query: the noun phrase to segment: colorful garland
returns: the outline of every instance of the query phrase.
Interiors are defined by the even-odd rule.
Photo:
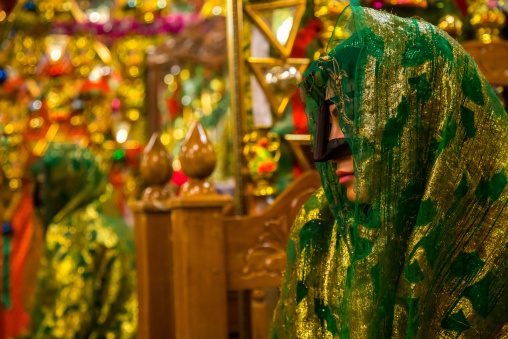
[[[87,22],[83,23],[63,22],[52,22],[53,28],[61,34],[65,34],[71,36],[81,32],[86,32],[95,35],[103,35],[108,37],[108,39],[115,40],[127,35],[133,35],[152,36],[161,35],[169,33],[178,33],[188,25],[201,21],[202,19],[200,15],[196,13],[179,13],[166,16],[156,16],[151,23],[142,22],[133,18],[116,19],[105,23],[97,23]]]

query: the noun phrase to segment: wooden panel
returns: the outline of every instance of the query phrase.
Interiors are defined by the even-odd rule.
[[[135,236],[136,264],[138,284],[139,315],[138,338],[142,339],[175,338],[172,334],[174,323],[173,297],[171,287],[173,278],[170,267],[171,259],[170,232],[171,228],[169,212],[160,213],[135,211]]]
[[[464,48],[473,58],[477,64],[480,70],[487,80],[491,85],[508,86],[508,41],[501,40],[487,44],[477,41],[469,41],[462,44]]]
[[[226,287],[224,236],[222,218],[222,211],[224,204],[228,201],[220,202],[218,197],[210,201],[199,200],[189,201],[184,199],[172,201],[171,222],[172,226],[171,241],[173,259],[172,264],[174,279],[171,285],[173,289],[175,313],[175,337],[179,339],[210,338],[227,338],[227,296]]]
[[[299,177],[260,215],[245,217],[230,217],[224,219],[224,225],[227,251],[226,260],[228,290],[234,290],[277,287],[282,284],[282,276],[286,263],[286,249],[290,227],[302,206],[315,191],[322,185],[317,171],[306,171]]]
[[[250,312],[251,318],[251,339],[265,339],[268,337],[269,329],[269,319],[271,319],[271,314],[269,315],[269,311],[266,304],[266,294],[265,290],[261,289],[253,289],[251,296]]]

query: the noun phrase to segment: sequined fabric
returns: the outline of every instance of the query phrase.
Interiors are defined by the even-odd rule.
[[[134,338],[137,326],[137,301],[133,241],[132,232],[125,224],[111,201],[111,191],[95,157],[90,151],[71,145],[53,145],[35,167],[36,174],[45,176],[42,188],[43,207],[47,227],[45,248],[38,279],[38,291],[33,314],[30,338]]]
[[[505,208],[508,196],[508,116],[476,65],[459,44],[438,28],[421,21],[401,18],[374,10],[358,7],[348,7],[339,19],[327,55],[312,64],[300,86],[311,132],[315,129],[316,112],[325,99],[330,98],[338,107],[340,125],[352,150],[355,163],[355,202],[348,201],[335,173],[336,165],[330,162],[318,164],[323,188],[303,209],[293,227],[288,247],[288,262],[280,300],[275,313],[272,331],[272,338],[500,338],[508,336],[508,212]]]

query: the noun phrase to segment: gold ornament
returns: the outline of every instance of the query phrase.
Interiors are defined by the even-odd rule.
[[[269,58],[260,58],[250,57],[247,62],[259,83],[271,106],[277,118],[282,116],[289,102],[297,90],[298,74],[302,75],[310,62],[310,59],[296,58],[290,58],[284,61],[279,59]]]
[[[448,14],[441,18],[438,22],[438,27],[439,27],[445,31],[452,37],[456,39],[462,35],[462,32],[463,24],[461,19],[455,15],[451,14]]]
[[[271,69],[266,73],[265,78],[271,89],[277,93],[284,93],[291,89],[296,88],[302,77],[298,69],[293,66],[285,65],[283,66],[276,66]]]
[[[276,134],[269,131],[269,127],[262,127],[244,136],[244,145],[243,153],[247,161],[247,166],[252,180],[255,184],[255,189],[253,193],[256,196],[266,196],[275,194],[276,190],[274,186],[274,181],[278,167],[278,162],[280,158],[280,137]]]
[[[322,45],[325,48],[334,32],[334,28],[337,21],[339,17],[342,12],[349,4],[349,2],[345,1],[340,2],[331,0],[316,0],[314,3],[314,14],[317,19],[320,20],[323,26],[323,31],[319,34],[319,38]]]
[[[305,0],[283,0],[279,1],[255,4],[245,6],[245,11],[249,17],[274,48],[278,50],[283,59],[287,58],[290,56],[300,23],[306,8],[306,4]]]
[[[499,8],[490,5],[490,2],[484,1],[475,2],[467,9],[471,14],[471,18],[470,22],[476,33],[476,38],[484,43],[488,43],[500,40],[499,33],[502,28],[503,28],[506,21],[506,16]]]

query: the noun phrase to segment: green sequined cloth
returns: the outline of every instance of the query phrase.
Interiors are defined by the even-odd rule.
[[[44,223],[47,228],[44,252],[38,277],[38,290],[32,318],[30,338],[134,338],[136,334],[138,312],[134,258],[134,246],[132,230],[126,225],[111,200],[111,190],[95,156],[88,150],[73,145],[63,144],[52,144],[42,159],[34,167],[37,176],[43,176],[42,194]]]
[[[349,6],[339,18],[327,54],[310,66],[300,87],[312,135],[315,131],[316,114],[325,99],[330,98],[338,108],[340,125],[352,150],[355,164],[355,202],[350,202],[335,173],[337,164],[330,162],[317,164],[324,187],[302,209],[292,229],[288,246],[288,263],[271,333],[273,338],[500,338],[508,336],[508,211],[505,207],[508,200],[508,115],[472,59],[458,43],[441,30],[423,21],[402,18],[370,9]]]

